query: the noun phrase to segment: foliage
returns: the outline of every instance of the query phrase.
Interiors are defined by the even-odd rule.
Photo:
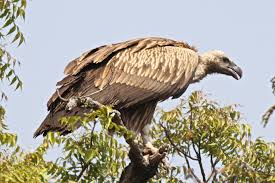
[[[51,145],[61,145],[63,148],[63,154],[64,156],[57,159],[56,166],[49,170],[49,172],[56,180],[58,182],[79,181],[84,182],[113,182],[117,181],[121,172],[126,164],[127,148],[124,143],[119,143],[117,137],[127,136],[132,135],[126,129],[112,122],[112,119],[115,113],[110,107],[105,106],[100,109],[89,113],[82,117],[76,116],[63,118],[62,122],[69,125],[73,128],[78,125],[78,122],[81,121],[81,125],[83,128],[78,130],[78,132],[65,137],[60,136],[56,133],[48,133],[47,138]],[[115,130],[117,136],[109,134]]]
[[[46,151],[42,144],[36,151],[31,153],[25,152],[16,144],[17,138],[17,134],[9,133],[5,121],[5,109],[0,105],[0,178],[0,182],[48,182],[47,169],[51,163],[44,160],[43,156]],[[17,44],[19,47],[25,40],[25,39],[18,25],[18,20],[25,20],[25,11],[27,3],[26,0],[0,0],[0,71],[0,80],[3,85],[3,81],[7,81],[7,84],[15,86],[15,90],[22,88],[22,83],[15,71],[15,67],[21,63],[11,55],[7,49],[7,47],[13,44]],[[6,94],[0,89],[0,100],[4,99],[7,100]]]
[[[265,113],[262,118],[262,122],[264,126],[265,127],[269,121],[271,116],[275,110],[275,104],[269,108]],[[275,75],[271,80],[273,92],[274,96],[275,94]]]
[[[128,136],[131,135],[125,128],[117,125],[112,122],[113,113],[109,107],[104,107],[87,115],[81,120],[83,128],[80,132],[65,137],[57,135],[59,133],[49,133],[40,146],[33,152],[23,152],[20,147],[16,146],[16,135],[1,132],[0,136],[3,140],[1,141],[0,162],[0,169],[1,173],[0,178],[0,182],[47,182],[51,181],[58,182],[75,182],[80,180],[83,182],[89,182],[93,181],[100,182],[113,182],[117,180],[126,163],[125,159],[127,155],[126,147],[124,144],[118,143],[118,140],[110,135],[108,130],[116,129],[119,136],[124,135]],[[55,145],[63,146],[63,151],[64,157],[59,157],[55,163],[45,161],[43,157],[49,148]],[[69,118],[64,118],[63,122],[74,126],[75,122],[79,120],[79,117],[71,117]],[[0,116],[2,126],[3,115]],[[96,121],[92,123],[87,123],[90,121]]]
[[[243,124],[238,111],[235,110],[236,106],[227,106],[221,107],[216,103],[207,99],[201,92],[195,92],[186,100],[182,101],[180,105],[174,109],[167,112],[160,109],[156,116],[152,132],[153,139],[157,139],[154,145],[159,146],[165,143],[172,145],[169,152],[170,158],[176,159],[172,164],[169,170],[162,166],[159,172],[150,182],[158,182],[163,181],[175,183],[183,182],[191,178],[196,182],[275,182],[275,144],[266,142],[262,139],[250,140],[251,130],[249,125]],[[80,182],[116,182],[127,163],[127,154],[128,148],[121,137],[129,138],[134,136],[124,128],[113,122],[116,111],[107,106],[103,106],[102,108],[91,112],[82,117],[78,116],[66,117],[62,119],[62,123],[66,124],[72,128],[81,127],[73,133],[67,136],[61,136],[57,133],[49,133],[40,146],[33,152],[24,152],[14,144],[5,142],[7,145],[12,146],[9,150],[1,151],[0,162],[0,171],[4,172],[0,177],[0,182]],[[49,162],[44,160],[44,156],[48,149],[57,146],[62,147],[63,155],[54,162]]]
[[[1,171],[0,178],[0,182],[15,182],[19,183],[32,182],[47,182],[47,169],[51,163],[47,163],[43,158],[43,156],[46,150],[44,147],[43,152],[40,146],[35,152],[31,153],[26,153],[16,144],[17,138],[16,134],[9,133],[6,125],[4,120],[5,114],[5,110],[0,106],[0,173]]]
[[[8,146],[15,146],[17,138],[18,137],[14,134],[8,133],[7,131],[7,127],[4,120],[5,115],[5,111],[3,107],[0,106],[0,149],[3,145]]]
[[[250,140],[251,133],[251,129],[249,125],[241,123],[240,113],[235,110],[235,106],[229,106],[221,107],[214,102],[207,100],[201,92],[194,92],[187,101],[183,101],[178,107],[168,112],[160,110],[158,116],[159,120],[152,131],[155,139],[158,139],[155,144],[167,143],[172,145],[171,154],[181,160],[181,164],[173,169],[177,173],[173,176],[179,179],[183,174],[186,179],[191,178],[196,182],[270,182],[275,181],[275,143],[268,143],[258,137],[255,141]]]
[[[0,31],[0,81],[8,80],[9,85],[14,85],[15,89],[22,88],[22,82],[18,76],[15,71],[15,66],[21,63],[11,55],[7,49],[7,45],[8,46],[16,43],[18,47],[26,40],[18,25],[18,19],[25,19],[25,9],[27,5],[26,0],[0,0],[0,22],[1,26]],[[0,90],[1,98],[7,99],[6,94]]]
[[[23,183],[28,182],[32,183],[41,182],[48,182],[49,178],[48,173],[48,168],[52,166],[54,164],[50,162],[46,162],[43,158],[43,154],[46,152],[44,151],[43,153],[36,149],[36,151],[32,153],[28,153],[24,152],[23,151],[20,147],[16,146],[15,148],[9,149],[9,152],[6,151],[6,152],[0,154],[0,172],[1,170],[0,178],[0,182],[10,182]]]

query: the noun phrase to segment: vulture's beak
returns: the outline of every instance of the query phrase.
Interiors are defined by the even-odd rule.
[[[234,64],[230,66],[228,66],[228,70],[231,76],[235,78],[237,80],[241,79],[242,75],[242,71],[241,68]]]

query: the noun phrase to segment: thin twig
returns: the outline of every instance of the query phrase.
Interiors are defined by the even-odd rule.
[[[90,163],[85,163],[84,161],[84,167],[83,165],[82,169],[77,178],[78,183],[79,182],[82,176],[88,167],[89,167]],[[95,129],[96,123],[96,122],[95,120],[93,127],[91,131],[90,146],[90,148],[92,148],[93,142],[93,134]]]
[[[160,125],[164,130],[166,136],[171,145],[181,154],[183,155],[187,164],[188,169],[190,173],[197,183],[202,183],[202,182],[196,175],[192,169],[190,165],[190,163],[188,159],[189,158],[193,160],[199,160],[189,155],[182,150],[183,149],[178,148],[178,146],[176,146],[176,145],[172,140],[168,131],[164,125],[160,123]]]
[[[212,177],[213,177],[217,174],[217,170],[216,169],[212,169],[212,170],[206,181],[206,183],[210,181]]]
[[[219,161],[217,158],[214,162],[213,157],[214,156],[210,155],[210,161],[212,169],[212,170],[209,176],[208,177],[206,182],[209,182],[213,176],[212,182],[213,180],[213,183],[216,179],[216,175],[217,177],[218,172],[216,168],[216,166]]]
[[[215,167],[212,154],[210,156],[210,161],[212,169],[215,169]]]
[[[188,170],[190,173],[192,177],[196,182],[197,180],[197,183],[202,183],[202,182],[198,177],[197,175],[196,177],[196,175],[191,167],[188,159],[186,155],[184,154],[183,153],[186,162],[187,164]]]
[[[170,136],[170,134],[166,128],[161,124],[160,125],[164,130],[166,136],[171,145],[181,154],[193,160],[199,160],[187,154],[175,144],[172,140]]]
[[[97,121],[94,121],[94,123],[93,127],[91,131],[90,145],[90,148],[92,148],[93,142],[93,135]]]
[[[77,178],[77,182],[79,182],[84,172],[85,172],[89,165],[89,163],[85,164],[87,163],[85,163],[82,169]]]
[[[197,160],[199,164],[200,169],[203,180],[203,182],[206,182],[206,178],[204,169],[202,163],[200,149],[200,142],[198,146],[198,150],[196,150],[194,141],[192,139],[192,145],[195,152],[198,160]]]
[[[192,144],[193,150],[194,150],[198,160],[197,160],[199,164],[200,169],[203,180],[203,182],[206,182],[206,179],[204,170],[201,159],[200,146],[200,139],[199,141],[198,150],[196,149],[195,144],[193,138],[192,140]],[[191,106],[190,110],[191,114],[190,112],[190,130],[192,130],[193,126],[193,116],[192,112],[193,108]]]

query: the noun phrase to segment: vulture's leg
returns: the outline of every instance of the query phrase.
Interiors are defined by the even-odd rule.
[[[149,134],[150,130],[150,125],[148,124],[142,129],[141,134],[141,136],[142,138],[145,151],[145,153],[147,153],[154,154],[158,152],[158,148],[154,147],[152,143],[152,139],[151,139]]]
[[[157,148],[153,146],[152,141],[149,134],[150,130],[150,126],[148,123],[143,129],[141,132],[141,136],[143,141],[144,146],[144,150],[143,153],[145,154],[149,154],[153,155],[154,154],[158,154],[160,149]],[[170,168],[171,166],[167,157],[166,156],[163,160],[162,158],[162,162],[166,168]],[[162,146],[166,149],[168,148],[167,144],[166,146]]]

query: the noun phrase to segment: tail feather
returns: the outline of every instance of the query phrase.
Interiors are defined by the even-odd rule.
[[[61,135],[65,135],[71,132],[72,131],[67,125],[61,124],[60,119],[65,116],[75,116],[73,115],[81,116],[86,112],[89,110],[77,107],[70,111],[66,111],[64,110],[53,113],[50,112],[46,117],[39,127],[35,132],[33,136],[35,138],[40,135],[46,136],[48,132],[52,131],[55,132],[61,132]],[[76,127],[78,128],[80,125]]]

